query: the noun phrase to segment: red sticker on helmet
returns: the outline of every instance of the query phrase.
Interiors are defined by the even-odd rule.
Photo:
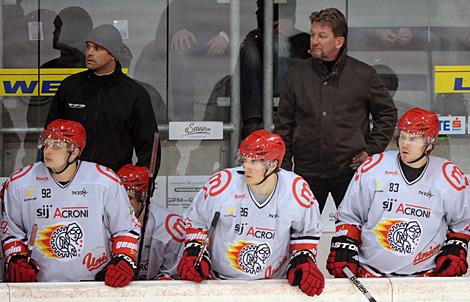
[[[371,156],[366,159],[360,167],[356,170],[354,178],[355,181],[358,181],[361,175],[367,172],[372,169],[380,163],[384,156],[383,153],[379,153],[381,154]]]
[[[179,215],[175,214],[171,214],[167,216],[165,223],[165,228],[168,233],[171,237],[174,240],[178,242],[183,242],[185,238],[185,224],[183,220]]]
[[[442,167],[442,172],[445,178],[452,187],[458,191],[460,191],[466,188],[469,184],[469,182],[463,171],[452,163],[450,162],[446,162]]]
[[[292,184],[292,189],[295,200],[299,203],[299,205],[305,208],[310,208],[314,203],[316,199],[315,198],[308,184],[301,176],[295,178]]]
[[[231,172],[228,170],[222,170],[214,175],[209,181],[202,189],[204,190],[204,200],[206,200],[209,196],[213,197],[218,195],[224,191],[228,186],[231,182],[232,176]]]

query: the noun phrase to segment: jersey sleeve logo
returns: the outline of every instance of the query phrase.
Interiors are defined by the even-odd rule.
[[[185,238],[185,224],[183,220],[179,215],[175,214],[172,214],[168,215],[165,221],[165,229],[172,239],[178,242],[183,242]]]
[[[315,198],[308,184],[301,176],[295,178],[292,184],[292,191],[295,199],[298,203],[301,206],[305,208],[310,208],[314,203],[316,199]]]
[[[36,242],[39,247],[39,251],[47,258],[59,259],[62,260],[69,261],[78,257],[83,249],[84,243],[84,238],[83,231],[79,224],[75,222],[68,224],[59,224],[45,227],[42,231],[38,232],[38,238]]]
[[[356,171],[355,173],[354,180],[357,181],[359,180],[361,175],[369,171],[379,164],[382,160],[385,154],[381,153],[380,154],[371,156],[366,159]]]
[[[446,162],[442,167],[442,172],[444,176],[444,177],[447,181],[455,190],[459,191],[463,190],[467,187],[469,186],[469,182],[463,171],[452,163],[450,162]]]
[[[213,197],[218,195],[222,193],[229,185],[232,179],[232,175],[231,171],[227,170],[222,170],[214,175],[204,187],[203,185],[204,195],[204,200],[207,200],[208,196]]]
[[[227,257],[231,264],[233,268],[243,273],[250,275],[257,275],[265,269],[268,258],[271,256],[271,249],[267,243],[258,244],[250,242],[243,241],[239,241],[228,245]]]
[[[392,219],[385,219],[377,224],[373,231],[377,236],[377,240],[382,247],[400,256],[405,256],[413,254],[419,243],[422,233],[422,229],[418,221],[410,220],[412,221]]]

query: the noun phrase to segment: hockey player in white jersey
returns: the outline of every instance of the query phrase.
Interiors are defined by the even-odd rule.
[[[80,161],[79,157],[86,144],[86,131],[80,123],[66,120],[55,120],[49,124],[42,134],[40,148],[43,148],[43,161],[32,164],[13,173],[6,184],[4,218],[2,224],[2,243],[7,263],[7,274],[9,282],[59,281],[104,280],[107,285],[115,287],[126,286],[134,278],[136,267],[135,262],[140,226],[134,215],[125,190],[116,174],[107,168],[91,162]],[[36,224],[39,227],[30,259],[27,255],[27,243],[31,235],[32,226]]]
[[[178,266],[178,275],[183,279],[199,282],[209,278],[211,268],[217,278],[251,280],[275,278],[287,278],[291,285],[300,287],[303,292],[311,296],[320,294],[324,286],[324,277],[316,265],[315,258],[318,243],[321,232],[321,219],[318,205],[308,185],[303,178],[291,172],[279,168],[285,152],[285,146],[281,137],[264,130],[258,130],[249,135],[241,144],[239,150],[242,166],[220,171],[214,175],[195,197],[192,204],[183,216],[187,224],[185,250]],[[220,212],[220,219],[213,233],[209,249],[204,254],[200,263],[197,262],[202,243],[207,236],[211,222],[216,212]]]
[[[139,279],[150,280],[168,280],[176,276],[176,270],[178,263],[178,258],[182,252],[185,235],[185,226],[182,217],[155,203],[150,203],[148,219],[146,223],[146,229],[138,276]],[[127,164],[118,171],[118,175],[126,189],[132,206],[136,215],[142,225],[145,208],[145,201],[148,190],[149,182],[149,168]]]
[[[336,277],[345,277],[342,267],[347,266],[356,275],[362,277],[401,276],[459,276],[467,272],[467,247],[470,236],[470,217],[469,182],[462,170],[452,163],[444,159],[430,155],[435,145],[439,129],[439,120],[435,113],[418,108],[413,108],[404,114],[398,122],[398,142],[399,152],[395,151],[386,152],[369,157],[358,169],[349,186],[337,213],[336,235],[332,240],[330,253],[327,262],[327,270]]]

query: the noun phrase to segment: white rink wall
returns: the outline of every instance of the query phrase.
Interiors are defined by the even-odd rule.
[[[251,302],[266,302],[322,301],[326,302],[337,301],[365,302],[368,300],[346,279],[327,279],[324,291],[319,297],[312,298],[305,295],[297,288],[289,286],[286,280],[242,281],[207,281],[202,284],[197,284],[185,281],[143,281],[133,282],[127,287],[120,289],[110,288],[100,282],[68,283],[46,283],[0,284],[0,302],[14,302],[18,301],[27,302],[39,301],[56,302],[134,302],[138,301],[167,302],[188,302],[192,301],[211,302],[230,302],[234,301]],[[404,278],[382,279],[360,279],[372,295],[380,302],[395,302],[470,301],[470,278]]]

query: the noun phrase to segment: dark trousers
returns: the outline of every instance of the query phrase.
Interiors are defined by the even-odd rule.
[[[313,193],[319,204],[321,214],[325,206],[327,198],[329,193],[331,193],[334,200],[337,208],[341,202],[345,194],[348,187],[353,174],[349,174],[347,175],[341,175],[334,177],[329,178],[309,177],[304,177]]]

